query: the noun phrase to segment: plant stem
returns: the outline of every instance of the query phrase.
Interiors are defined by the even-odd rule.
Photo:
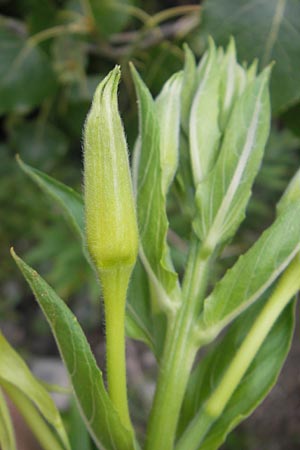
[[[106,355],[107,371],[108,389],[110,397],[118,412],[123,425],[130,430],[132,429],[131,421],[129,415],[127,394],[126,371],[125,325],[125,306],[127,289],[130,275],[132,269],[122,267],[109,270],[107,272],[101,271],[101,281],[103,292],[105,309],[106,331]]]
[[[207,433],[215,421],[220,417],[232,395],[242,379],[274,324],[291,299],[297,292],[300,286],[300,261],[298,255],[292,262],[280,279],[273,293],[255,321],[249,332],[234,357],[222,378],[220,383],[198,413],[194,418],[176,446],[176,450],[197,450],[203,441]]]
[[[146,441],[146,450],[171,450],[175,439],[177,423],[186,387],[193,363],[195,355],[199,346],[196,341],[193,334],[194,328],[194,322],[199,306],[199,301],[204,295],[207,284],[207,276],[210,258],[203,259],[199,254],[198,246],[194,246],[191,251],[185,281],[183,287],[183,303],[181,308],[178,312],[174,322],[169,328],[167,334],[153,406],[151,411]]]

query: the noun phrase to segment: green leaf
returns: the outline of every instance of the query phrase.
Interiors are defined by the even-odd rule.
[[[17,388],[27,396],[29,400],[33,402],[47,421],[54,427],[60,437],[66,448],[70,448],[65,430],[59,413],[51,397],[41,383],[34,377],[25,363],[22,359],[7,341],[0,331],[0,384],[7,382]]]
[[[276,113],[283,110],[300,99],[300,84],[296,74],[300,73],[300,2],[293,0],[262,0],[258,3],[254,0],[209,0],[204,3],[202,18],[202,27],[204,32],[213,37],[217,44],[226,44],[230,36],[236,37],[238,55],[241,60],[251,61],[255,58],[259,58],[260,68],[264,67],[272,61],[276,62],[271,82],[271,96],[273,109]]]
[[[71,446],[72,450],[91,450],[91,441],[84,422],[81,416],[79,411],[78,406],[73,398],[72,398],[70,410],[70,416],[69,431]]]
[[[7,394],[10,398],[19,412],[20,412],[28,426],[44,450],[62,450],[66,448],[58,440],[54,430],[41,415],[38,410],[25,393],[14,385],[6,381],[2,381],[3,386]],[[67,449],[70,449],[69,443],[68,445]]]
[[[0,445],[2,450],[16,450],[16,444],[14,432],[12,423],[6,401],[1,388],[0,389]]]
[[[120,1],[112,0],[88,0],[95,23],[100,33],[105,36],[109,36],[114,33],[121,31],[127,23],[130,16],[130,7],[133,1],[129,0],[124,0]]]
[[[80,238],[81,241],[84,242],[84,231],[85,227],[84,222],[84,210],[82,196],[69,187],[42,172],[26,164],[17,155],[17,161],[21,168],[42,190],[59,204],[65,212],[70,224]]]
[[[49,171],[53,169],[54,165],[59,163],[65,155],[68,149],[68,140],[65,134],[59,129],[49,123],[44,123],[38,120],[32,121],[23,121],[19,124],[13,124],[10,128],[10,142],[15,151],[20,154],[22,158],[32,165],[41,168],[42,170]]]
[[[50,325],[62,357],[69,373],[75,394],[87,426],[98,448],[110,450],[133,450],[135,446],[132,434],[124,428],[105,389],[101,372],[98,367],[85,336],[76,318],[65,304],[42,278],[12,251],[12,255],[35,295],[38,302]]]
[[[254,80],[256,73],[256,67],[257,65],[256,60],[248,70],[239,65],[236,60],[236,50],[235,41],[231,38],[226,52],[223,57],[219,57],[218,63],[221,67],[219,69],[221,79],[220,84],[221,109],[220,114],[220,127],[223,133],[224,132],[228,123],[229,118],[236,100],[243,92],[247,85]]]
[[[246,208],[251,192],[251,188],[260,165],[269,130],[270,121],[268,87],[269,70],[265,70],[261,75],[248,86],[236,102],[225,132],[218,160],[210,174],[197,188],[196,197],[199,213],[195,221],[195,229],[198,235],[204,241],[204,246],[211,250],[217,245],[232,237],[244,217]]]
[[[195,188],[205,178],[212,168],[217,156],[221,136],[219,124],[219,113],[220,93],[219,95],[221,77],[220,64],[217,58],[217,53],[214,44],[212,43],[205,62],[200,68],[201,77],[193,99],[190,113],[189,130],[191,161]]]
[[[161,142],[160,128],[155,104],[148,89],[132,65],[132,73],[139,103],[140,133],[140,144],[135,147],[139,154],[135,156],[137,170],[135,183],[137,192],[137,209],[140,234],[140,255],[149,277],[157,301],[160,308],[172,308],[172,303],[176,302],[179,296],[178,277],[174,270],[166,240],[168,225],[166,213],[166,200],[165,177],[172,178],[166,174],[165,167],[162,167],[161,150],[160,146]],[[174,133],[178,132],[174,124]]]
[[[42,100],[55,91],[56,85],[54,74],[47,56],[37,47],[28,44],[26,38],[13,27],[9,27],[8,21],[3,16],[0,20],[0,52],[1,56],[0,69],[0,96],[1,100],[0,109],[0,115],[6,113],[16,111],[26,111],[40,104]]]
[[[300,249],[300,203],[297,202],[284,210],[275,221],[262,235],[254,245],[243,255],[238,260],[232,268],[226,272],[224,276],[204,303],[204,309],[200,317],[200,327],[204,337],[206,335],[215,336],[229,323],[259,298],[283,271]]]
[[[179,148],[180,111],[182,79],[182,73],[180,72],[173,75],[164,85],[160,93],[155,102],[156,112],[160,128],[160,160],[162,171],[162,190],[165,197],[166,195],[175,175],[178,166]]]
[[[181,97],[181,124],[184,131],[187,136],[188,134],[189,122],[190,110],[193,98],[194,93],[196,88],[196,64],[195,57],[193,53],[187,45],[187,44],[184,45],[185,57],[185,61],[184,65],[182,86]]]
[[[249,415],[263,400],[275,384],[290,347],[294,324],[294,309],[295,303],[291,303],[284,311],[276,322],[245,375],[230,400],[221,416],[214,424],[201,445],[201,450],[213,450],[218,449],[230,431]],[[235,322],[222,340],[214,346],[195,369],[190,379],[181,415],[179,433],[180,435],[216,387],[242,341],[250,328],[262,305],[255,305]],[[209,378],[210,382],[206,383]]]

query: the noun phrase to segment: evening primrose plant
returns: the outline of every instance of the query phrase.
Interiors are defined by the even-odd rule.
[[[84,198],[71,189],[18,159],[21,168],[48,194],[61,205],[82,246],[83,251],[100,282],[105,314],[107,379],[105,383],[83,332],[73,313],[42,278],[12,251],[12,255],[30,286],[51,328],[69,375],[73,391],[86,426],[97,448],[109,450],[211,450],[219,448],[229,432],[256,408],[274,385],[290,346],[294,323],[294,298],[300,287],[300,173],[297,173],[278,204],[276,218],[246,253],[242,255],[217,283],[213,284],[215,269],[225,247],[234,237],[244,217],[254,181],[260,167],[270,127],[269,81],[270,67],[258,74],[256,61],[250,67],[242,66],[236,60],[235,46],[233,39],[225,51],[212,43],[197,66],[193,52],[185,46],[185,64],[182,71],[167,80],[157,98],[153,98],[132,64],[131,69],[139,109],[139,133],[135,144],[130,172],[127,144],[117,102],[120,67],[113,69],[97,88],[84,130]],[[157,384],[144,439],[139,443],[131,420],[127,394],[125,344],[125,334],[146,344],[156,357],[158,368]],[[170,196],[176,199],[179,209],[190,227],[187,257],[178,274],[173,261],[175,238],[168,221],[167,206]],[[4,413],[0,423],[2,449],[14,450],[12,429],[5,403],[1,402]],[[22,394],[28,404],[33,402],[38,408],[34,410],[40,421],[50,422],[39,402],[46,394],[34,398],[24,389]],[[56,449],[70,449],[61,421],[55,429]],[[19,398],[8,375],[4,380],[0,367],[1,387],[6,394]],[[7,348],[6,366],[14,365],[18,357],[5,341],[0,349]],[[200,360],[197,353],[204,346],[206,351]]]

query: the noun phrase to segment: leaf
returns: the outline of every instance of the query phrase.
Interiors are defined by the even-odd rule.
[[[189,130],[191,161],[195,188],[207,176],[216,160],[221,136],[219,125],[220,94],[219,92],[220,88],[221,74],[216,49],[213,43],[212,43],[207,56],[207,62],[200,67],[201,75],[199,83],[193,99],[190,113]]]
[[[265,231],[254,245],[243,255],[238,260],[232,268],[226,272],[224,276],[204,303],[204,309],[200,317],[200,327],[204,334],[215,336],[229,323],[259,298],[264,292],[275,280],[280,275],[300,249],[300,203],[296,202],[284,210],[270,227]]]
[[[65,449],[58,440],[54,430],[40,414],[38,410],[26,395],[14,385],[2,380],[3,386],[7,394],[23,417],[28,426],[44,450],[61,450]],[[69,443],[67,448],[70,449]]]
[[[49,95],[53,94],[56,88],[56,82],[53,71],[47,56],[39,48],[28,44],[26,38],[14,28],[9,26],[9,22],[4,17],[0,17],[0,51],[1,55],[0,70],[0,115],[6,113],[16,111],[26,111],[36,106]]]
[[[272,61],[276,62],[271,82],[271,95],[273,111],[277,113],[286,109],[300,99],[300,84],[296,74],[300,73],[300,2],[293,0],[262,0],[258,2],[254,0],[209,0],[204,3],[202,18],[202,28],[205,33],[212,36],[217,44],[226,44],[230,36],[236,37],[238,55],[241,60],[251,61],[255,58],[259,59],[260,68],[264,67]]]
[[[218,160],[210,174],[198,187],[196,197],[199,213],[195,221],[195,229],[198,235],[203,241],[203,246],[213,250],[217,244],[223,243],[232,237],[245,215],[245,209],[251,194],[251,188],[260,165],[269,130],[270,117],[269,112],[268,81],[270,71],[266,70],[248,86],[236,102],[225,132]]]
[[[170,77],[164,85],[160,93],[155,102],[156,112],[160,128],[160,160],[162,171],[162,190],[164,195],[166,195],[175,175],[178,166],[179,148],[180,111],[182,80],[182,73],[180,72]]]
[[[12,255],[32,290],[42,310],[50,325],[71,380],[78,403],[87,426],[98,448],[125,450],[133,450],[135,446],[131,432],[123,427],[103,384],[102,374],[97,365],[85,336],[76,318],[65,304],[41,277],[15,254],[12,249]]]
[[[229,432],[254,411],[275,384],[290,347],[294,325],[294,310],[295,302],[289,304],[276,322],[245,375],[227,405],[221,416],[214,424],[201,445],[201,450],[214,450],[219,448]],[[207,354],[194,371],[190,379],[181,415],[180,434],[185,428],[214,390],[243,339],[252,325],[254,319],[262,306],[255,305],[235,322],[222,340]]]
[[[17,450],[16,447],[15,437],[12,423],[9,412],[4,395],[3,394],[2,389],[0,389],[0,445],[2,450]]]
[[[165,174],[164,169],[161,165],[160,131],[155,104],[150,93],[132,65],[132,74],[139,103],[140,133],[140,144],[136,147],[139,154],[134,156],[138,163],[135,184],[137,188],[137,209],[140,234],[140,255],[147,272],[157,300],[161,308],[172,308],[172,303],[178,299],[179,293],[178,277],[174,270],[166,240],[168,225],[166,213],[166,191],[163,186]]]
[[[30,164],[34,166],[39,167],[43,170],[49,171],[62,160],[68,149],[68,140],[65,134],[59,129],[49,123],[43,123],[38,120],[21,122],[20,124],[12,124],[10,131],[10,142],[12,147]]]
[[[71,399],[70,415],[69,431],[71,446],[72,450],[91,450],[91,441],[84,422],[82,418],[78,409],[78,406],[73,398]]]
[[[65,430],[59,413],[51,397],[41,383],[34,377],[25,363],[22,359],[7,341],[0,331],[0,385],[6,382],[17,388],[33,402],[47,421],[54,427],[60,437],[66,448],[70,448]]]
[[[184,44],[185,60],[183,74],[182,88],[181,95],[181,124],[184,131],[186,135],[188,135],[189,121],[190,111],[194,93],[196,88],[196,63],[195,58],[193,53],[190,49],[187,44]]]
[[[95,23],[100,33],[107,37],[114,33],[120,32],[124,27],[128,21],[130,14],[130,7],[133,1],[129,0],[124,0],[121,2],[114,0],[88,0]]]
[[[57,202],[58,202],[66,214],[70,224],[80,238],[83,243],[84,241],[84,210],[82,196],[69,187],[42,172],[26,164],[17,155],[17,161],[22,170],[48,195]]]

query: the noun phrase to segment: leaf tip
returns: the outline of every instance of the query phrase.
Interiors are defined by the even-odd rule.
[[[21,158],[20,154],[18,153],[16,153],[15,158],[16,161],[19,166],[23,171],[28,173],[28,167]]]
[[[16,254],[13,246],[11,246],[10,249],[10,253],[12,257],[15,261],[17,263],[19,258],[17,254]]]
[[[129,64],[130,71],[133,79],[135,81],[139,76],[139,75],[132,61],[130,61]]]

